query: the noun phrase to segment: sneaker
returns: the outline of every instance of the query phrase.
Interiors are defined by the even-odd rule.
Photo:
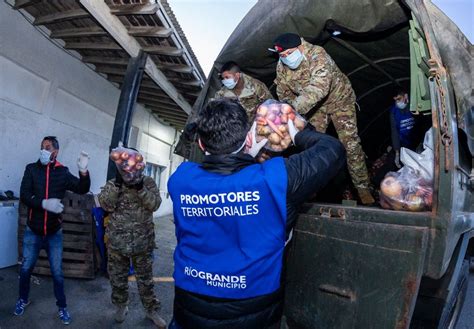
[[[121,323],[125,321],[126,316],[128,312],[128,306],[117,306],[117,307],[114,318],[117,323]]]
[[[64,325],[66,325],[70,324],[71,320],[70,314],[69,313],[66,308],[59,308],[58,313],[58,315]]]
[[[17,300],[15,307],[14,315],[18,316],[23,314],[26,307],[27,306],[30,304],[30,301],[26,301],[20,298],[20,299]]]
[[[156,311],[152,311],[154,312],[146,312],[146,317],[150,319],[156,326],[159,329],[166,329],[166,323],[164,319],[160,317]]]

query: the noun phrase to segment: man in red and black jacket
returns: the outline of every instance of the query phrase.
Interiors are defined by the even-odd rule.
[[[40,250],[44,247],[47,252],[54,284],[54,292],[57,300],[58,314],[64,324],[69,324],[71,319],[66,307],[66,300],[64,292],[64,280],[62,270],[62,243],[61,214],[64,207],[61,201],[67,190],[80,194],[86,194],[90,188],[90,177],[87,169],[89,157],[84,151],[80,153],[77,163],[79,171],[79,178],[71,174],[68,168],[64,166],[56,160],[59,150],[59,144],[55,136],[48,136],[43,139],[41,146],[40,157],[37,162],[27,164],[21,184],[20,195],[21,201],[28,206],[28,218],[23,240],[23,260],[20,272],[19,298],[14,311],[14,315],[23,315],[25,307],[30,303],[28,299],[31,273],[35,266]]]

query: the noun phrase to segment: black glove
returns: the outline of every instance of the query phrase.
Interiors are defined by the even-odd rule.
[[[118,169],[115,176],[115,183],[114,183],[116,187],[120,189],[121,188],[123,183],[124,183],[123,179],[121,175],[118,171]]]

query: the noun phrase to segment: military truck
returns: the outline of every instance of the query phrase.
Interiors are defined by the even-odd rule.
[[[287,261],[285,315],[289,328],[355,329],[454,328],[465,296],[468,282],[469,259],[473,254],[474,220],[474,118],[472,86],[472,45],[453,23],[431,2],[419,0],[396,1],[382,0],[278,0],[260,0],[244,18],[229,38],[215,62],[206,85],[194,107],[195,113],[222,86],[217,74],[219,66],[230,60],[237,62],[244,72],[264,82],[274,91],[273,81],[278,58],[267,51],[276,35],[286,32],[296,32],[310,42],[323,46],[350,80],[357,95],[359,135],[369,160],[377,158],[390,142],[388,109],[392,101],[393,87],[401,87],[409,91],[410,107],[423,131],[432,126],[434,133],[434,190],[432,210],[423,212],[399,211],[345,204],[314,202],[304,205],[297,222]],[[186,156],[195,159],[200,157],[197,148],[190,147]]]

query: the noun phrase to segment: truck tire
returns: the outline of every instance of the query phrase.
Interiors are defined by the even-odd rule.
[[[451,276],[450,281],[456,280],[456,284],[454,285],[453,292],[448,300],[444,299],[421,295],[418,297],[413,317],[411,322],[410,329],[454,329],[459,317],[467,292],[467,288],[469,276],[469,262],[464,259],[459,274],[456,278],[452,277]]]

